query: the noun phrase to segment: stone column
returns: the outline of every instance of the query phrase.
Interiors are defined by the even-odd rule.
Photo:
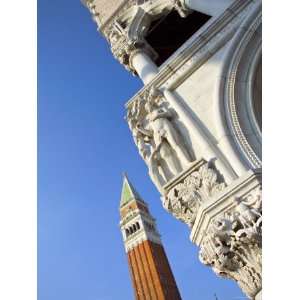
[[[205,14],[212,16],[218,15],[224,11],[234,0],[184,0],[184,5],[188,8],[192,10],[198,11]]]
[[[145,85],[149,83],[156,75],[158,73],[158,69],[157,67],[150,57],[148,56],[146,52],[141,49],[136,49],[138,50],[133,51],[130,56],[130,64],[132,67],[134,69]]]
[[[205,133],[200,127],[194,120],[190,113],[188,112],[184,106],[170,90],[166,89],[163,92],[164,96],[169,103],[172,108],[176,111],[180,118],[180,119],[186,126],[193,135],[197,137],[198,140],[202,147],[202,151],[203,151],[202,155],[210,159],[217,157],[218,161],[219,168],[222,173],[228,181],[234,180],[237,175],[229,164],[225,163],[226,159],[223,155],[209,140],[209,139]]]

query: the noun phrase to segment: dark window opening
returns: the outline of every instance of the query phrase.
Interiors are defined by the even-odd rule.
[[[138,222],[136,224],[137,230],[141,229],[140,228],[140,226]]]
[[[194,11],[185,18],[180,17],[176,10],[172,10],[168,15],[163,17],[160,19],[153,22],[146,37],[147,41],[153,49],[157,52],[159,57],[156,60],[156,64],[159,66],[165,62],[177,49],[181,46],[197,31],[210,19],[210,16]]]
[[[137,225],[133,224],[133,232],[136,232],[137,230],[136,226]]]

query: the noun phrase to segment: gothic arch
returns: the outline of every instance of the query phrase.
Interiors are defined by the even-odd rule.
[[[229,137],[229,144],[235,157],[231,160],[239,160],[245,169],[250,169],[261,168],[261,58],[262,54],[261,49],[261,13],[257,12],[261,9],[260,5],[257,5],[247,19],[243,22],[230,43],[229,47],[226,52],[220,78],[218,91],[219,105],[219,114],[218,118],[222,120],[221,125]]]

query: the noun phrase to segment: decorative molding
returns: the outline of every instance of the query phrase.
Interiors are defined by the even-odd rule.
[[[236,35],[233,42],[231,49],[228,53],[228,58],[231,64],[226,68],[225,87],[221,86],[221,90],[220,95],[225,95],[224,100],[226,115],[227,116],[226,120],[232,132],[239,149],[253,168],[260,168],[262,164],[258,155],[253,148],[245,134],[241,124],[241,119],[246,122],[245,117],[239,115],[239,105],[241,105],[241,99],[245,100],[249,95],[248,91],[239,91],[238,88],[245,83],[243,82],[239,84],[240,77],[239,70],[242,68],[247,70],[247,66],[241,62],[245,55],[250,55],[245,51],[249,49],[255,52],[256,48],[250,42],[257,37],[256,31],[261,25],[261,3],[258,2],[254,11],[249,16],[242,25],[242,27]],[[261,36],[260,38],[258,46],[261,46]],[[247,108],[247,104],[243,103],[242,104]],[[260,51],[261,47],[258,47],[258,51]]]
[[[247,101],[246,106],[247,104],[247,110],[251,127],[259,139],[259,140],[261,144],[262,138],[262,134],[261,130],[260,125],[258,122],[254,106],[254,102],[256,90],[255,83],[258,83],[258,79],[257,76],[262,76],[261,72],[262,64],[262,45],[260,44],[257,49],[253,61],[251,68],[250,66],[249,75],[249,81],[248,79],[249,84],[247,93],[248,93]],[[260,79],[260,83],[262,83],[261,81]]]
[[[220,175],[212,163],[209,163],[204,160],[200,160],[194,167],[190,169],[188,173],[181,175],[179,181],[178,178],[172,183],[165,187],[166,191],[166,195],[163,199],[163,207],[176,218],[185,223],[190,227],[192,227],[195,221],[199,209],[203,202],[207,200],[226,187]]]
[[[261,191],[260,187],[253,190],[243,198],[234,198],[235,208],[215,217],[211,222],[200,245],[201,249],[199,253],[199,260],[206,265],[211,266],[216,273],[223,277],[232,279],[236,281],[247,296],[253,299],[257,293],[261,290],[261,261],[262,255],[261,251],[262,243],[262,211]]]

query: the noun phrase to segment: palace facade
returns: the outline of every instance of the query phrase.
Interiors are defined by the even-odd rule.
[[[262,213],[261,190],[261,100],[262,41],[261,32],[261,0],[83,0],[99,30],[109,43],[113,55],[127,70],[141,79],[145,85],[126,104],[127,120],[137,151],[148,167],[149,176],[160,193],[163,207],[177,219],[189,225],[191,241],[199,247],[199,261],[212,268],[219,276],[234,279],[250,299],[261,300],[261,239]]]

